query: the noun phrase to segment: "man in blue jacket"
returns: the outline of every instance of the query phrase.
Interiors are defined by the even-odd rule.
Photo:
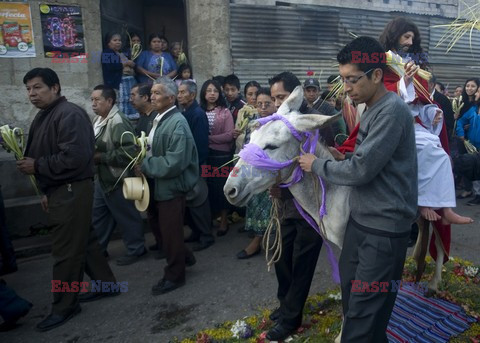
[[[192,231],[192,235],[185,241],[190,242],[199,241],[193,247],[194,252],[206,249],[214,243],[214,239],[211,226],[211,216],[210,205],[208,199],[208,188],[204,179],[200,177],[192,192],[187,195],[187,221]],[[200,166],[206,162],[208,155],[208,144],[209,126],[206,114],[195,99],[197,94],[197,87],[195,82],[187,80],[181,83],[178,90],[178,103],[184,108],[183,115],[187,120],[197,148]]]

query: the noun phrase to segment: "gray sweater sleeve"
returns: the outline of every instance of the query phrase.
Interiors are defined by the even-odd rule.
[[[403,135],[404,123],[398,122],[398,117],[388,112],[383,112],[378,114],[370,120],[369,125],[368,134],[356,149],[352,157],[342,161],[334,161],[325,159],[317,158],[312,165],[312,171],[316,174],[337,185],[356,186],[367,184],[381,171],[391,158],[398,145]],[[395,105],[387,107],[393,112],[395,111]]]

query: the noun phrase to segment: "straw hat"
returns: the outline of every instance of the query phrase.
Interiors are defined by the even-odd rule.
[[[149,204],[150,196],[149,187],[146,179],[143,175],[140,177],[129,177],[124,179],[123,188],[123,194],[126,200],[135,200],[135,205],[137,209],[142,212],[146,210]]]

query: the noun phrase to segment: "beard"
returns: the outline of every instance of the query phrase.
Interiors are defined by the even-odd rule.
[[[410,52],[411,46],[407,45],[403,45],[399,44],[396,47],[396,49],[397,53],[402,54],[406,54]]]

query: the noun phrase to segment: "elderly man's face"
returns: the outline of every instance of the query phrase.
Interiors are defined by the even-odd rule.
[[[94,90],[91,95],[92,107],[93,112],[98,115],[102,117],[106,117],[110,111],[113,106],[112,103],[112,99],[108,99],[104,98],[102,94],[102,90]]]
[[[148,104],[148,98],[147,96],[141,97],[138,91],[138,87],[135,87],[131,89],[130,96],[130,102],[134,108],[138,110],[142,108],[147,102]]]
[[[27,91],[30,102],[36,107],[40,109],[43,109],[47,107],[54,101],[58,98],[58,85],[54,85],[51,89],[48,85],[44,83],[41,77],[36,77],[26,82],[26,87]]]
[[[174,105],[175,100],[175,96],[168,94],[167,90],[164,85],[160,84],[153,84],[151,91],[151,103],[153,107],[157,112],[162,113]]]
[[[178,94],[177,99],[179,104],[184,107],[188,107],[193,101],[196,95],[195,93],[190,93],[188,89],[187,85],[180,85],[178,89]]]

